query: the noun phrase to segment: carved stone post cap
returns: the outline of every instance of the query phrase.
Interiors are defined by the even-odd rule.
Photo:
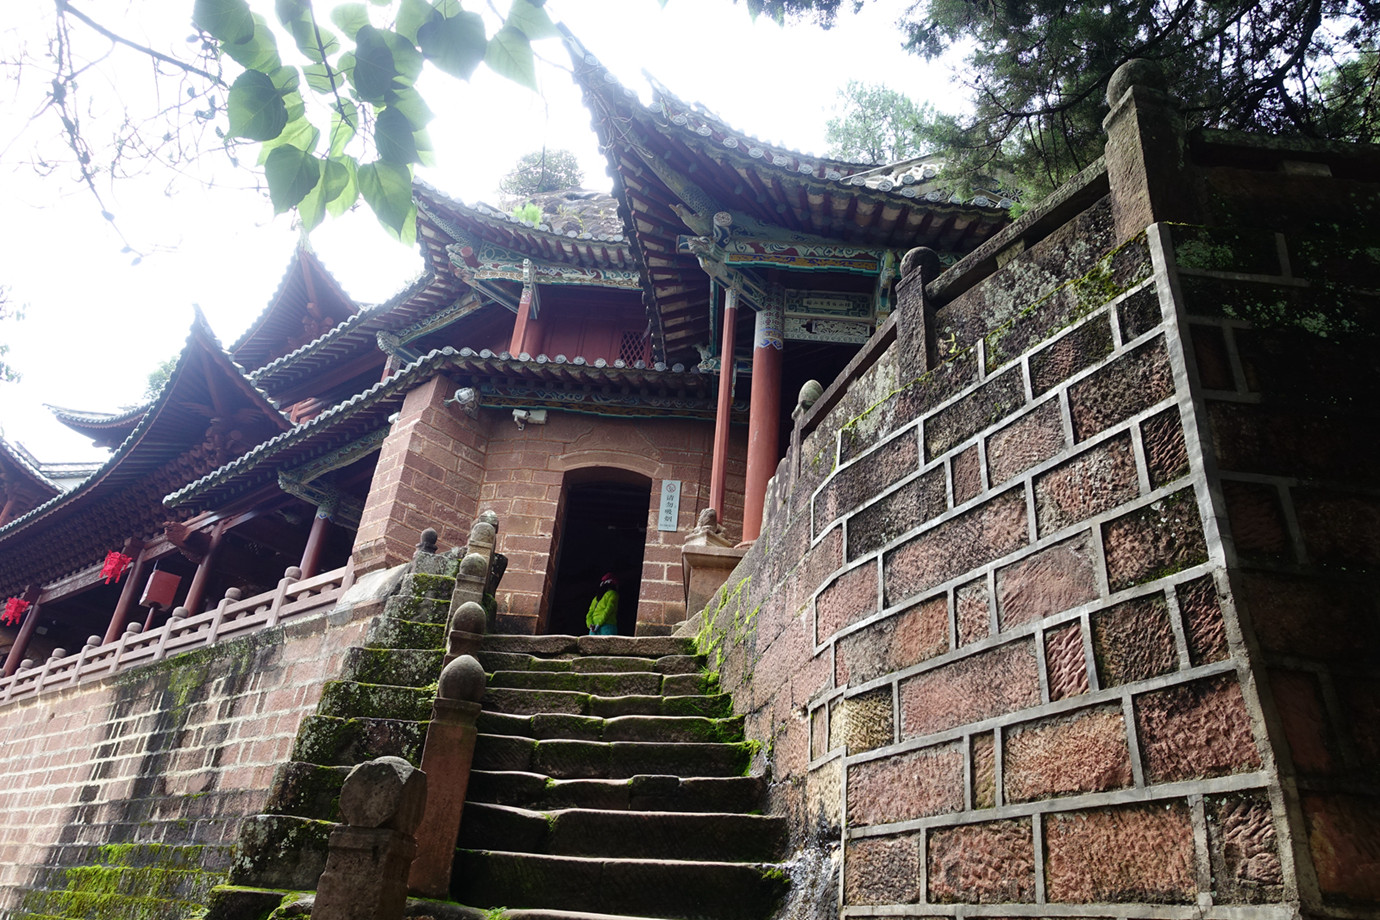
[[[928,247],[917,247],[908,251],[902,259],[901,264],[901,278],[908,280],[913,273],[919,271],[922,282],[928,283],[942,272],[943,266],[939,256],[934,250]]]
[[[132,622],[126,625],[125,630],[125,634],[129,635],[133,635],[141,633],[143,629],[142,623]]]
[[[823,385],[817,380],[809,379],[801,388],[798,394],[797,404],[799,408],[807,409],[813,406],[823,394],[824,390]]]
[[[460,605],[452,615],[450,629],[469,633],[484,634],[486,626],[486,615],[483,607],[475,602],[469,601]]]
[[[93,635],[87,638],[85,645],[88,648],[96,647],[101,645],[104,637]]]
[[[18,670],[24,671],[33,669],[35,666],[35,660],[31,658],[25,658],[20,662]]]
[[[54,649],[50,655],[50,660],[56,660],[67,657],[67,652],[65,648],[58,647]]]
[[[499,522],[498,514],[491,510],[485,510],[479,514],[477,520],[489,524],[497,529]]]
[[[418,552],[431,553],[435,553],[437,548],[438,534],[436,530],[432,528],[426,528],[421,532],[419,541],[416,547]]]
[[[284,573],[284,578],[294,581],[301,579],[302,575],[302,569],[297,566],[289,566]]]
[[[477,702],[482,699],[485,690],[486,678],[483,668],[475,658],[469,655],[461,655],[446,665],[440,676],[438,686],[438,696],[444,699]]]
[[[469,534],[469,541],[472,543],[493,543],[496,536],[496,528],[491,524],[482,520],[478,520],[473,525]]]
[[[477,553],[469,553],[461,561],[459,567],[459,574],[472,578],[485,578],[488,568],[488,562],[485,557]]]
[[[224,598],[233,602],[241,600],[243,596],[243,590],[237,587],[229,587],[225,593]]]
[[[341,815],[350,826],[372,828],[386,828],[410,835],[418,827],[424,812],[426,795],[426,775],[401,757],[385,756],[355,766],[344,781],[339,801]]]
[[[1168,92],[1168,81],[1164,72],[1158,62],[1147,59],[1137,58],[1125,62],[1114,73],[1108,83],[1106,99],[1110,106],[1114,106],[1132,86],[1144,86],[1164,93]]]

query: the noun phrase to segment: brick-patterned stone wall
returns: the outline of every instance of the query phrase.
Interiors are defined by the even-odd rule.
[[[771,762],[774,810],[794,816],[798,847],[829,849],[841,838],[840,906],[850,914],[906,913],[950,917],[972,910],[1070,916],[1239,916],[1253,904],[1270,916],[1298,898],[1288,816],[1253,667],[1237,616],[1186,360],[1176,292],[1156,228],[1117,245],[1105,197],[1048,234],[938,310],[936,321],[937,366],[916,378],[893,346],[861,370],[783,466],[796,485],[769,510],[766,531],[705,614],[699,637]]]
[[[1380,371],[1380,240],[1373,223],[1380,196],[1372,183],[1310,221],[1263,215],[1250,227],[1168,227],[1190,337],[1192,373],[1200,390],[1207,442],[1218,471],[1223,524],[1238,605],[1254,639],[1275,729],[1275,747],[1295,823],[1296,859],[1313,869],[1301,892],[1307,908],[1353,910],[1380,902],[1380,796],[1375,792],[1380,754],[1380,694],[1375,690],[1380,653],[1380,456],[1376,449]],[[1269,186],[1275,199],[1316,192],[1317,176],[1302,178],[1303,190],[1256,176],[1253,187]],[[1196,617],[1206,598],[1193,597],[1183,607]],[[1249,176],[1236,176],[1238,194]]]
[[[363,606],[355,612],[323,614],[101,680],[0,707],[0,916],[134,916],[178,920],[226,873],[241,818],[261,810],[276,766],[288,760],[301,717],[313,712],[325,680],[334,675],[347,647],[358,643],[368,622]]]
[[[548,571],[558,548],[553,544],[562,493],[569,473],[593,468],[630,471],[652,480],[636,627],[642,633],[667,632],[686,617],[680,550],[699,513],[707,504],[713,431],[711,423],[688,420],[616,419],[551,410],[545,424],[518,429],[509,414],[485,413],[487,450],[479,496],[479,507],[496,512],[503,522],[498,547],[508,558],[508,567],[498,593],[499,631],[530,634],[542,628],[543,593],[549,589]],[[740,437],[730,445],[726,519],[741,522],[745,445]],[[677,531],[658,531],[657,522],[662,481],[670,479],[682,482]]]
[[[439,375],[411,392],[382,447],[354,549],[357,568],[364,572],[410,559],[420,530],[435,527],[442,547],[464,543],[468,524],[480,510],[493,510],[503,522],[498,548],[509,560],[498,595],[497,631],[529,634],[544,628],[542,618],[549,588],[560,501],[568,472],[593,468],[631,471],[652,480],[638,610],[638,631],[664,634],[686,617],[680,550],[699,513],[707,504],[713,431],[712,422],[669,419],[620,419],[549,410],[546,423],[517,427],[508,409],[483,410],[473,419],[446,402],[455,386]],[[741,433],[730,444],[725,518],[741,522],[746,445]],[[668,479],[682,482],[677,531],[658,531],[657,520],[661,483]]]
[[[455,388],[447,378],[437,375],[410,392],[381,448],[352,552],[356,570],[362,573],[400,564],[412,558],[418,533],[427,528],[437,529],[441,546],[465,545],[469,523],[477,517],[481,481],[486,461],[487,435],[485,421],[472,419],[460,410],[445,404]]]

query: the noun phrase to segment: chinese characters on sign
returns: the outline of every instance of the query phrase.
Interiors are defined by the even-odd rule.
[[[681,487],[681,480],[663,480],[659,508],[658,531],[676,531],[678,518]]]

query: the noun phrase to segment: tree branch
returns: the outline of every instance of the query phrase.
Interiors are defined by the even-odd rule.
[[[225,85],[221,78],[206,71],[123,37],[106,28],[72,6],[68,0],[54,0],[59,17],[69,13],[99,34],[116,43],[124,45],[158,61],[171,65],[186,72],[202,77],[219,86]]]

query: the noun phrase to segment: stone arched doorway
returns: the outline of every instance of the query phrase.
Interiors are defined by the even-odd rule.
[[[651,479],[631,471],[605,466],[571,470],[565,474],[554,533],[552,562],[546,578],[541,632],[559,634],[585,634],[585,616],[602,576],[611,571],[620,581],[619,634],[633,635],[636,627],[638,599],[651,503]]]

